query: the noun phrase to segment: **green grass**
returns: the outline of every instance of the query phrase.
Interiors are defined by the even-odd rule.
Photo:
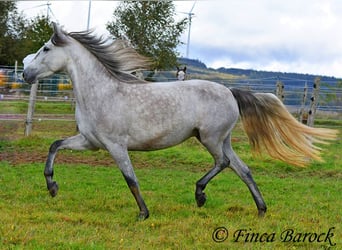
[[[280,241],[280,233],[287,229],[293,229],[297,233],[325,233],[334,226],[332,243],[336,243],[336,248],[342,246],[341,235],[341,206],[342,178],[341,165],[341,142],[325,147],[325,163],[315,163],[304,169],[295,168],[275,161],[255,159],[249,154],[247,142],[243,139],[234,144],[236,150],[250,166],[269,209],[264,219],[257,218],[255,205],[247,188],[232,171],[228,170],[217,176],[207,187],[208,201],[204,207],[197,208],[194,198],[194,184],[211,166],[211,159],[207,152],[195,141],[191,140],[179,146],[165,150],[146,153],[134,151],[131,155],[145,200],[150,210],[151,216],[148,220],[141,222],[136,221],[138,209],[121,174],[115,166],[110,167],[69,164],[65,165],[56,163],[55,170],[55,177],[60,186],[60,191],[56,198],[49,197],[42,172],[44,163],[14,165],[0,160],[0,209],[1,213],[0,232],[0,247],[8,249],[147,249],[240,249],[321,249],[329,243],[312,243],[284,242]],[[40,136],[1,141],[1,150],[39,150],[45,155],[52,138],[48,138],[48,132],[39,132]],[[253,242],[245,243],[244,238],[235,243],[233,233],[239,229],[245,229],[249,232],[275,234],[274,242],[268,243]],[[212,238],[213,231],[220,226],[226,227],[231,234],[224,243],[215,243]],[[68,154],[84,154],[88,157],[98,154],[108,157],[106,152],[94,152],[88,151],[83,153],[75,152],[61,152],[61,156]]]
[[[209,198],[204,208],[197,208],[193,198],[194,183],[202,174],[177,168],[171,169],[152,167],[136,170],[144,196],[151,213],[151,218],[142,222],[136,222],[137,208],[117,168],[64,165],[56,165],[56,178],[59,182],[60,192],[56,198],[50,198],[46,190],[42,174],[42,164],[11,166],[6,163],[1,163],[1,199],[0,204],[2,217],[1,221],[0,240],[3,247],[15,247],[33,249],[45,248],[100,249],[121,247],[125,249],[173,249],[240,248],[245,245],[251,249],[260,248],[298,248],[317,249],[326,244],[316,243],[282,243],[279,239],[271,244],[254,243],[232,242],[232,238],[221,244],[215,243],[210,236],[216,227],[223,226],[232,231],[239,229],[251,229],[255,232],[274,232],[278,235],[284,230],[290,228],[300,232],[311,232],[322,233],[334,226],[336,235],[332,241],[338,245],[342,244],[340,236],[341,230],[341,179],[334,176],[324,177],[320,175],[300,174],[280,177],[275,175],[255,171],[255,178],[268,204],[269,210],[265,218],[257,219],[255,207],[247,189],[231,171],[226,171],[211,182],[206,191]]]
[[[44,101],[40,100],[36,102],[35,107],[35,114],[72,114],[75,112],[74,107],[71,103],[70,101],[66,102],[56,101]],[[12,100],[10,101],[4,100],[1,101],[0,110],[0,114],[26,114],[27,112],[28,106],[28,102],[24,100]]]
[[[228,168],[210,182],[206,189],[208,200],[204,207],[198,209],[194,197],[195,184],[212,166],[212,158],[196,140],[190,140],[176,147],[164,150],[151,152],[131,152],[130,155],[140,182],[142,193],[150,211],[150,218],[144,221],[137,221],[138,208],[120,172],[113,163],[112,167],[90,164],[62,164],[58,162],[66,157],[75,157],[75,162],[82,157],[96,163],[97,157],[112,162],[107,152],[103,151],[94,152],[90,151],[79,152],[61,151],[57,157],[55,167],[55,180],[59,183],[60,191],[54,199],[50,197],[46,188],[43,174],[44,160],[50,144],[55,140],[75,133],[75,124],[68,122],[53,122],[47,121],[34,123],[33,136],[23,137],[23,124],[9,121],[0,124],[0,152],[17,152],[28,155],[35,153],[42,154],[42,160],[32,163],[13,164],[0,159],[0,249],[243,249],[322,249],[329,246],[329,242],[281,242],[281,232],[291,228],[297,233],[311,233],[322,234],[334,227],[332,241],[336,245],[331,249],[340,249],[342,245],[342,199],[341,138],[330,145],[323,145],[325,163],[314,162],[308,168],[296,168],[274,160],[254,158],[250,152],[247,140],[239,126],[234,130],[234,149],[249,166],[268,206],[268,211],[263,219],[258,218],[255,204],[245,184]],[[240,229],[245,229],[251,234],[274,233],[274,242],[245,242],[246,237],[240,238],[238,242],[234,242],[234,232]],[[229,232],[228,239],[221,243],[213,242],[212,235],[217,227],[226,227]],[[341,130],[341,123],[337,123]]]
[[[28,105],[26,101],[3,101],[2,99],[0,107],[0,113],[3,114],[24,114],[28,111],[27,110]]]

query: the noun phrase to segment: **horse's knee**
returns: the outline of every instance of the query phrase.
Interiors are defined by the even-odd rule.
[[[62,142],[65,140],[56,140],[56,141],[52,143],[49,149],[49,153],[55,153],[59,148],[62,144]]]

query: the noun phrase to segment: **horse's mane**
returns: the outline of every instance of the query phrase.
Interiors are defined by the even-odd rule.
[[[64,35],[70,36],[81,44],[98,59],[101,64],[105,67],[112,76],[127,83],[146,83],[146,81],[139,79],[130,73],[141,70],[148,69],[150,65],[150,61],[145,57],[137,53],[135,49],[131,47],[127,41],[118,39],[114,40],[110,38],[106,38],[95,36],[93,30],[88,31],[76,32],[67,33],[63,30]],[[52,43],[57,46],[64,46],[67,42],[64,40],[55,32],[51,38]]]

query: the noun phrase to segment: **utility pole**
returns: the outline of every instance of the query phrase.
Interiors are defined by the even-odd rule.
[[[91,9],[92,0],[89,0],[88,11],[88,15],[87,26],[87,30],[91,29],[90,28],[90,23]]]

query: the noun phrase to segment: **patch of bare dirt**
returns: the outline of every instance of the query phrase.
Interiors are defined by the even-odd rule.
[[[85,164],[93,166],[114,166],[114,162],[110,156],[99,159],[98,157],[92,156],[87,155],[83,156],[79,154],[66,154],[61,151],[56,155],[55,163],[60,164]],[[16,165],[39,163],[44,164],[47,158],[47,153],[45,154],[38,152],[26,152],[2,151],[0,154],[0,161],[6,161],[15,166]]]

